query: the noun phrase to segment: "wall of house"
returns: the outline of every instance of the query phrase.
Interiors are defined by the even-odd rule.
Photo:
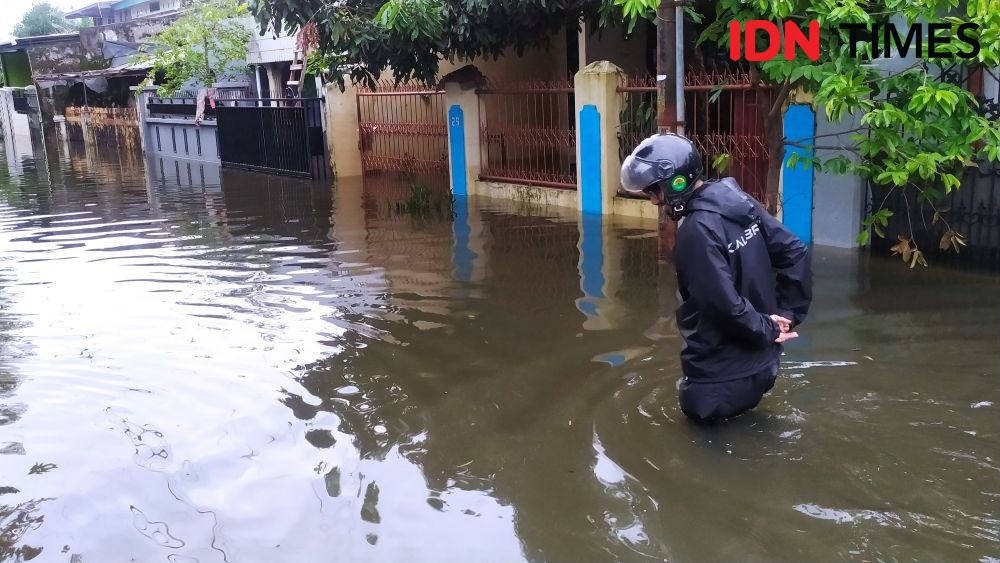
[[[105,60],[100,50],[94,51],[87,49],[78,36],[73,36],[64,39],[31,45],[26,48],[33,76],[47,74],[107,68]]]
[[[102,54],[102,48],[105,41],[125,42],[139,42],[159,32],[180,16],[176,13],[155,17],[151,17],[136,21],[126,21],[98,27],[83,28],[80,33],[80,43],[89,51]]]
[[[295,37],[281,32],[276,33],[271,29],[261,36],[259,27],[254,19],[248,17],[241,20],[244,26],[251,31],[252,35],[248,48],[247,63],[252,64],[260,64],[292,61],[296,45]]]
[[[644,76],[648,74],[647,69],[647,58],[649,27],[645,25],[637,25],[630,35],[624,26],[609,27],[592,34],[588,25],[581,31],[579,40],[581,68],[595,61],[610,61],[630,75]]]
[[[159,8],[155,11],[151,11],[151,2],[146,2],[127,8],[128,13],[131,19],[135,19],[162,12],[180,9],[180,0],[158,0]]]
[[[443,76],[468,64],[473,64],[490,80],[499,83],[505,83],[547,80],[571,80],[567,62],[566,43],[561,34],[552,38],[549,45],[525,51],[523,55],[519,55],[512,49],[508,49],[497,59],[487,58],[478,58],[471,61],[466,60],[444,61],[440,63],[439,76]]]
[[[816,173],[814,177],[812,228],[814,242],[819,245],[849,248],[857,246],[857,237],[861,229],[862,214],[866,201],[867,195],[865,182],[858,175],[843,175],[827,173]],[[860,125],[860,118],[847,118],[839,123],[830,123],[827,119],[824,111],[817,111],[816,116],[816,135],[828,135],[850,130]],[[853,146],[854,142],[850,139],[848,133],[823,139],[825,144],[832,146]],[[820,158],[832,158],[836,156],[843,156],[857,162],[856,153],[848,151],[834,151],[824,150],[817,153]]]

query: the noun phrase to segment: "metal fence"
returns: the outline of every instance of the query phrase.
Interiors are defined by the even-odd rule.
[[[714,158],[726,153],[731,157],[723,174],[735,177],[745,191],[762,201],[766,190],[767,165],[769,153],[764,132],[765,117],[774,100],[774,90],[763,84],[754,84],[748,74],[739,72],[723,73],[688,73],[685,77],[685,133],[697,146],[705,160],[707,172],[710,176],[717,171],[711,169]],[[639,142],[656,132],[656,83],[653,77],[629,77],[617,90],[622,97],[619,138],[621,155],[623,160]]]
[[[184,96],[168,97],[161,97],[155,96],[149,98],[147,105],[148,113],[149,117],[158,118],[172,118],[195,119],[197,107],[197,98]],[[204,109],[205,119],[215,119],[216,115],[215,108],[211,107],[211,104],[206,103]]]
[[[447,135],[444,92],[411,85],[397,85],[383,83],[374,89],[360,90],[357,97],[359,130],[362,165],[364,172],[381,171],[422,171],[447,170]]]
[[[64,113],[66,120],[68,138],[73,141],[91,141],[106,145],[114,145],[132,148],[141,146],[139,130],[138,113],[136,108],[114,108],[69,106],[65,108]]]
[[[218,131],[219,153],[222,165],[275,173],[315,178],[326,177],[328,167],[323,126],[323,98],[297,98],[293,99],[249,99],[224,102],[216,108]]]
[[[574,88],[571,81],[539,82],[499,86],[492,85],[479,89],[482,166],[480,178],[484,180],[528,184],[569,189],[577,189],[576,132],[574,109]]]
[[[943,199],[932,204],[919,198],[914,190],[871,184],[871,207],[888,209],[893,212],[884,240],[872,236],[873,244],[877,249],[883,244],[887,247],[896,243],[901,235],[912,239],[932,264],[944,264],[965,269],[984,269],[1000,271],[1000,167],[982,164],[978,169],[970,168],[964,177],[961,188],[954,190]],[[940,242],[945,232],[950,229],[964,236],[967,245],[958,254],[952,249],[941,250]],[[940,212],[940,218],[935,221],[935,212]]]

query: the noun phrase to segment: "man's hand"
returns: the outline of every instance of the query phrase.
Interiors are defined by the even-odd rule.
[[[779,327],[779,335],[775,341],[776,343],[781,344],[798,337],[799,335],[795,332],[790,332],[792,324],[790,320],[775,314],[770,315],[770,317],[773,322]]]
[[[799,337],[798,333],[794,332],[785,332],[780,334],[774,343],[782,344],[788,341]]]
[[[781,333],[786,333],[790,331],[792,323],[791,321],[779,315],[773,314],[769,316],[774,323],[778,325]]]

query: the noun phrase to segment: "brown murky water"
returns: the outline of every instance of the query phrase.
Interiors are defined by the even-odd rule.
[[[686,423],[676,405],[678,339],[673,325],[674,291],[671,267],[659,264],[649,224],[592,225],[545,210],[475,201],[447,213],[400,214],[392,203],[409,194],[406,181],[346,182],[336,190],[284,179],[90,151],[67,158],[0,160],[0,559],[80,562],[533,561],[1000,561],[1000,286],[997,279],[936,269],[912,272],[886,260],[862,260],[857,253],[817,249],[815,312],[787,354],[777,387],[758,410],[723,427],[703,428]]]

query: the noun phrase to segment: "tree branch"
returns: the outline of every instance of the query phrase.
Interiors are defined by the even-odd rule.
[[[797,81],[794,83],[786,79],[784,84],[778,94],[773,105],[768,114],[768,120],[773,120],[777,118],[784,104],[784,103]]]
[[[860,154],[860,149],[856,147],[829,145],[809,145],[791,141],[783,141],[783,144],[789,146],[806,149],[819,150],[841,150]]]
[[[797,140],[796,142],[800,143],[804,141],[814,140],[822,138],[829,137],[838,136],[862,131],[868,128],[865,126],[860,126],[855,128],[839,132],[822,134]],[[786,144],[791,144],[786,138],[782,138],[782,142]]]

